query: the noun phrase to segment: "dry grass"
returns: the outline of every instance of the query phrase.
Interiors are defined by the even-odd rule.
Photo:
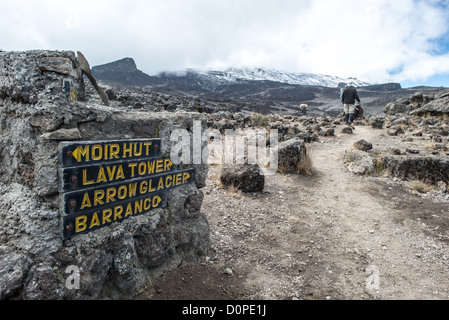
[[[436,186],[430,185],[418,180],[415,180],[410,182],[409,187],[413,190],[417,191],[421,193],[427,193],[433,190],[437,190],[438,189]]]
[[[227,190],[228,191],[228,195],[232,197],[237,199],[241,199],[242,197],[242,191],[238,189],[240,188],[238,186],[230,185]]]
[[[279,166],[277,172],[281,174],[288,174],[295,173],[298,175],[305,175],[312,176],[314,172],[313,160],[312,159],[311,152],[307,152],[305,159],[299,162],[296,169],[296,172],[292,172],[290,168],[282,166]]]
[[[304,160],[298,163],[297,172],[298,175],[306,175],[310,176],[313,175],[314,171],[313,169],[314,169],[312,157],[310,150],[309,153],[308,151]]]
[[[436,144],[434,143],[429,143],[425,145],[426,150],[427,149],[436,150],[437,148]]]

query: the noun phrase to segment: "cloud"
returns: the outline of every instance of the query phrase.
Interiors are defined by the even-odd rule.
[[[80,28],[80,17],[79,8],[74,6],[68,8],[68,15],[65,21],[65,25],[68,30],[79,30]]]
[[[80,0],[75,3],[52,0],[38,1],[16,0],[3,0],[0,27],[3,31],[0,38],[4,50],[52,49],[82,51],[93,65],[105,63],[125,57],[133,57],[141,70],[151,74],[188,68],[220,68],[244,66],[275,68],[283,71],[320,73],[346,77],[353,76],[370,82],[402,81],[412,79],[423,80],[436,74],[449,72],[448,36],[449,20],[448,1],[424,0],[277,0],[216,0],[212,1],[200,0],[130,0],[126,1],[116,0]]]

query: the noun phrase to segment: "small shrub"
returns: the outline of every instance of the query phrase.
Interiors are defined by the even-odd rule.
[[[253,126],[267,127],[269,124],[268,118],[265,116],[261,114],[255,114],[257,115],[253,115],[251,119]]]

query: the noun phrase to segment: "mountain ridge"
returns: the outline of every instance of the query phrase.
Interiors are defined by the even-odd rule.
[[[252,68],[245,67],[241,68],[229,68],[221,70],[191,68],[184,70],[172,72],[161,72],[155,76],[162,79],[179,78],[188,76],[217,83],[217,84],[236,83],[244,81],[269,81],[295,85],[305,85],[329,87],[340,87],[344,84],[351,83],[357,87],[373,85],[370,83],[353,78],[345,78],[334,76],[310,73],[299,73],[287,72],[269,68]]]
[[[353,78],[342,78],[331,76],[308,74],[295,74],[272,69],[252,68],[229,68],[223,71],[195,69],[188,69],[176,72],[162,72],[153,76],[146,74],[137,68],[135,61],[131,58],[126,58],[102,65],[93,67],[92,72],[96,79],[106,84],[125,86],[131,89],[136,88],[143,88],[147,91],[155,92],[175,97],[190,99],[199,99],[214,104],[226,105],[228,109],[237,108],[263,113],[297,113],[301,104],[305,103],[309,105],[309,112],[317,115],[328,114],[337,114],[341,112],[340,90],[347,82],[353,82],[358,88],[362,103],[367,114],[381,114],[385,105],[400,98],[406,98],[410,96],[410,90],[402,88],[399,83],[372,84]]]
[[[122,59],[93,67],[92,72],[98,80],[115,82],[135,86],[146,86],[161,85],[165,83],[182,82],[186,80],[199,82],[207,87],[213,87],[221,85],[239,83],[246,81],[267,81],[276,82],[293,85],[330,87],[331,88],[341,87],[345,84],[350,83],[357,87],[368,86],[373,84],[351,77],[349,78],[320,74],[308,73],[298,73],[282,71],[271,68],[251,68],[247,67],[237,68],[233,67],[222,70],[192,68],[176,71],[162,71],[155,75],[149,75],[138,69],[136,64],[133,58],[127,57]]]
[[[153,85],[159,83],[157,78],[151,76],[138,69],[136,64],[133,58],[127,57],[122,59],[104,64],[92,67],[92,73],[96,79],[103,81],[107,81],[132,86],[142,86]]]

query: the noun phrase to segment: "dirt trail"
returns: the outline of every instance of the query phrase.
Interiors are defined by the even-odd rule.
[[[449,299],[449,231],[448,203],[438,202],[413,194],[403,184],[395,182],[390,178],[358,176],[348,172],[344,164],[344,153],[358,140],[365,139],[377,147],[387,147],[398,143],[397,138],[382,135],[382,131],[358,125],[352,135],[340,133],[342,126],[337,126],[335,137],[327,137],[307,146],[313,160],[314,172],[312,176],[280,175],[266,176],[265,192],[257,194],[241,194],[219,189],[218,168],[211,167],[202,210],[207,213],[211,232],[211,248],[209,256],[197,264],[183,267],[155,281],[138,299],[287,299]]]

